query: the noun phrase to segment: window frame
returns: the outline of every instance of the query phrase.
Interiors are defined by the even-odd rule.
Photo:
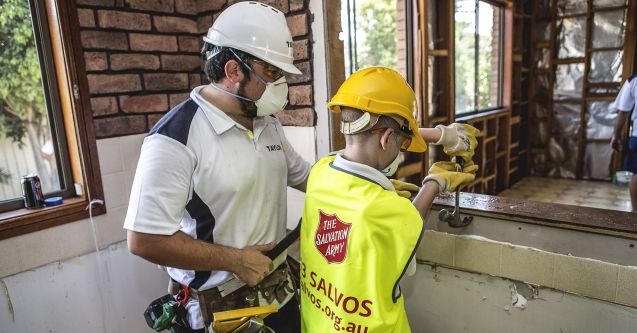
[[[60,196],[66,199],[74,196],[75,194],[69,161],[68,149],[66,147],[66,138],[60,105],[59,91],[55,83],[57,79],[54,66],[50,35],[48,33],[48,19],[45,11],[44,0],[28,0],[32,17],[32,21],[36,50],[40,63],[40,70],[45,104],[47,112],[47,118],[51,134],[52,140],[55,146],[57,170],[57,176],[60,182],[60,189],[55,191],[45,193],[45,197],[49,197]],[[24,201],[22,197],[6,200],[0,202],[0,213],[11,211],[25,207]]]
[[[52,134],[57,136],[58,144],[64,147],[59,152],[68,156],[68,174],[65,179],[69,184],[80,183],[82,195],[66,198],[63,205],[32,210],[20,208],[0,213],[0,240],[72,222],[89,217],[88,207],[92,199],[104,199],[96,142],[90,105],[88,83],[85,70],[77,10],[74,2],[54,0],[30,0],[33,15],[37,15],[41,19],[36,19],[40,31],[49,38],[52,62],[46,72],[55,74],[55,78],[49,77],[45,78],[54,89],[50,91],[52,102],[59,101],[58,132],[52,129]],[[105,205],[93,205],[91,214],[94,216],[106,213]],[[73,192],[73,188],[67,189]]]
[[[498,8],[500,17],[498,30],[499,28],[498,71],[498,105],[493,107],[482,109],[473,109],[469,111],[458,113],[457,104],[455,98],[457,94],[456,91],[453,92],[455,109],[453,110],[455,118],[462,117],[462,118],[496,110],[500,110],[505,108],[505,99],[504,95],[505,90],[504,83],[505,59],[505,22],[505,5],[496,1],[482,0],[475,0],[476,6],[476,18],[475,27],[476,27],[474,36],[476,45],[474,55],[475,64],[474,83],[474,106],[478,106],[477,97],[479,95],[478,84],[478,56],[480,51],[479,46],[479,36],[478,31],[479,19],[477,18],[479,14],[479,3],[482,2],[492,6]],[[454,77],[454,89],[457,89],[458,84],[455,84],[455,75]],[[454,19],[455,17],[455,11],[457,8],[454,3]],[[455,27],[455,18],[454,21],[454,35],[456,30]],[[454,69],[455,67],[455,52],[454,54]],[[455,34],[454,36],[454,44],[455,42]]]

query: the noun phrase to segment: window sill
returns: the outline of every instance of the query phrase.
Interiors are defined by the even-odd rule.
[[[461,214],[496,218],[568,229],[572,229],[607,235],[621,236],[633,239],[637,238],[637,221],[634,213],[578,206],[533,201],[463,192],[460,198]],[[454,195],[439,195],[434,201],[434,209],[449,208],[454,209]]]
[[[0,240],[9,238],[25,234],[84,219],[89,217],[89,213],[86,209],[88,202],[85,198],[78,197],[65,199],[62,205],[37,209],[20,209],[4,213],[0,213]],[[102,205],[94,205],[92,215],[95,216],[106,213],[106,208]]]

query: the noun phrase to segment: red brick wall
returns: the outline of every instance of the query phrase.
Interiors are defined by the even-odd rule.
[[[201,40],[216,17],[225,7],[239,1],[231,0],[76,0],[90,94],[96,137],[103,138],[145,133],[168,111],[186,98],[193,87],[206,83],[202,71],[203,61],[200,56]],[[285,13],[293,36],[295,64],[302,70],[302,75],[288,76],[289,88],[289,106],[276,115],[284,125],[303,126],[315,126],[315,117],[312,85],[311,38],[309,0],[265,0],[261,2],[269,4]]]

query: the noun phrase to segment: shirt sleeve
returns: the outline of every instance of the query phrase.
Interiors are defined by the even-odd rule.
[[[307,177],[309,173],[311,165],[300,156],[294,149],[287,139],[283,130],[282,126],[277,122],[277,130],[280,134],[286,158],[287,167],[288,169],[287,182],[288,186],[294,186],[299,184],[303,182]]]
[[[621,112],[630,112],[633,108],[635,104],[635,90],[637,87],[637,80],[633,80],[625,82],[613,103],[614,104],[614,108]]]
[[[128,209],[124,224],[124,229],[151,234],[172,235],[180,229],[180,223],[183,217],[185,208],[190,192],[192,174],[196,165],[195,155],[184,145],[166,136],[159,134],[155,134],[146,138],[141,148],[141,152],[131,191]]]

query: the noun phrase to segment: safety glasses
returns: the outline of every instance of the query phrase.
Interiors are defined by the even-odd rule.
[[[264,69],[265,74],[269,76],[273,81],[275,81],[282,77],[285,73],[280,69],[264,61],[260,60],[251,60],[251,62],[260,64]]]

